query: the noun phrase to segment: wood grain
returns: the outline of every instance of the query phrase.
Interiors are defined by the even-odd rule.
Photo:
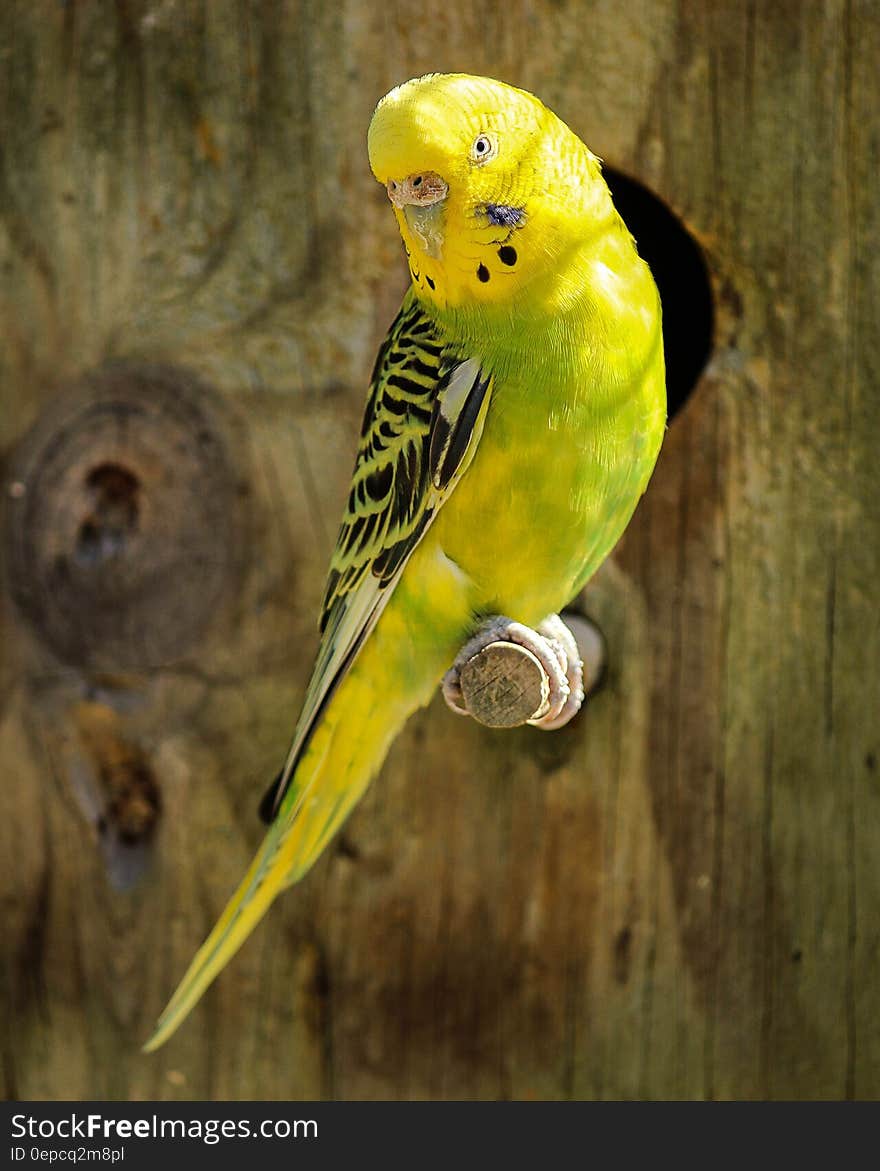
[[[464,704],[471,716],[487,727],[508,728],[522,725],[546,708],[549,691],[549,682],[547,673],[538,658],[527,649],[511,642],[496,641],[485,647],[461,666],[461,687]]]
[[[5,587],[0,606],[0,897],[4,912],[0,1046],[6,1095],[22,1098],[868,1098],[880,1095],[880,490],[878,118],[876,85],[880,16],[869,0],[751,2],[536,0],[427,6],[415,22],[406,4],[152,0],[81,5],[12,0],[0,7],[0,468],[6,531],[26,433],[51,421],[64,390],[121,362],[188,372],[223,408],[243,525],[229,592],[162,656],[60,657]],[[704,242],[712,270],[719,324],[712,364],[669,432],[653,482],[623,542],[580,600],[609,642],[608,683],[574,724],[557,733],[487,730],[435,704],[411,721],[347,829],[306,881],[283,898],[177,1037],[153,1059],[137,1052],[163,1002],[244,869],[261,834],[256,803],[284,754],[316,646],[314,618],[347,483],[371,360],[404,288],[405,267],[386,197],[369,175],[363,140],[375,100],[408,75],[453,68],[496,75],[537,92],[605,159],[658,191]],[[101,764],[125,758],[156,786],[154,826],[137,866],[100,828]],[[185,573],[186,603],[198,598],[198,574]]]

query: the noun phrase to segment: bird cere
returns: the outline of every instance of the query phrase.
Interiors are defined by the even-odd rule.
[[[271,824],[248,872],[172,997],[146,1047],[154,1050],[172,1034],[281,892],[306,874],[365,791],[404,722],[442,686],[448,705],[461,711],[461,669],[480,649],[500,640],[523,647],[541,663],[551,683],[542,709],[530,723],[546,731],[559,727],[575,714],[582,699],[581,665],[574,641],[557,613],[589,580],[621,535],[650,479],[665,429],[666,402],[660,304],[654,280],[612,203],[598,160],[569,128],[533,95],[498,81],[460,74],[432,75],[400,84],[378,103],[368,133],[370,168],[387,191],[405,248],[412,281],[375,363],[353,477],[323,601],[317,659],[287,760],[270,799]]]

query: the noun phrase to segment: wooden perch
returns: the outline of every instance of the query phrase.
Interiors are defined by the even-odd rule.
[[[477,721],[490,727],[514,727],[525,723],[536,715],[547,701],[549,690],[549,678],[538,659],[528,649],[509,642],[496,641],[490,644],[471,658],[462,668],[460,678],[462,694],[467,710]]]
[[[535,718],[546,705],[550,689],[550,680],[540,660],[527,648],[508,641],[494,641],[472,656],[460,669],[460,685],[464,705],[471,716],[484,725],[496,728],[508,728],[522,725]],[[582,615],[566,613],[565,621],[576,641],[583,663],[585,697],[595,691],[603,673],[606,655],[604,638],[596,626]]]

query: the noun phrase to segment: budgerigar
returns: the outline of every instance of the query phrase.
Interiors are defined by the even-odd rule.
[[[173,1032],[283,889],[303,878],[359,799],[408,716],[429,701],[461,648],[490,616],[507,616],[521,627],[539,627],[586,583],[622,534],[651,475],[665,428],[665,387],[660,304],[654,281],[612,203],[598,160],[566,125],[530,93],[485,77],[434,74],[401,84],[379,102],[368,131],[370,166],[389,193],[413,279],[376,361],[352,484],[326,588],[317,661],[277,794],[273,821],[250,869],[162,1015],[147,1048],[156,1048]]]

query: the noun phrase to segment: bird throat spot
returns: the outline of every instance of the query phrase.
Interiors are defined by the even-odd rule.
[[[503,245],[498,249],[497,254],[502,264],[509,267],[513,267],[517,263],[518,257],[516,249],[510,245]],[[491,277],[490,271],[485,264],[480,263],[476,271],[477,278],[482,283],[487,283]]]

